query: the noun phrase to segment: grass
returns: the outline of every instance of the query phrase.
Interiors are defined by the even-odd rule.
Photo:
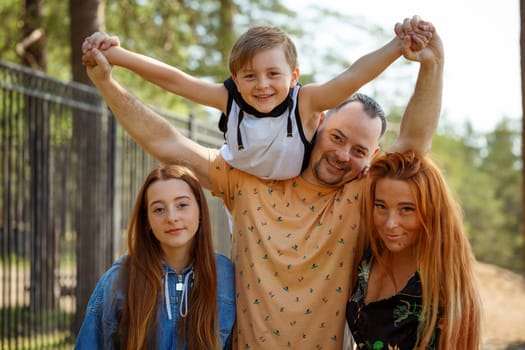
[[[71,349],[73,344],[73,336],[69,328],[73,321],[74,314],[58,310],[45,310],[38,312],[31,312],[28,306],[15,306],[0,308],[0,320],[1,350],[8,349],[38,349],[42,348],[51,349]]]
[[[16,349],[21,350],[44,349],[54,349],[58,350],[67,349],[72,349],[74,346],[70,332],[59,332],[51,335],[41,335],[38,337],[18,337],[15,339],[2,339],[0,349],[3,350]]]

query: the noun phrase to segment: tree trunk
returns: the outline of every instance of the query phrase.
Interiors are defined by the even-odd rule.
[[[520,25],[521,29],[520,34],[520,42],[521,64],[521,78],[522,100],[522,147],[521,151],[522,161],[522,209],[523,213],[522,217],[525,218],[525,118],[523,115],[525,111],[525,42],[525,0],[520,0]],[[522,271],[525,275],[525,224],[522,220],[523,248],[522,254],[523,256],[523,266]]]
[[[77,194],[74,223],[77,236],[76,242],[77,284],[75,292],[76,298],[76,312],[72,331],[76,334],[81,326],[88,300],[99,278],[109,266],[113,260],[112,229],[111,216],[113,205],[113,200],[106,200],[106,196],[113,191],[112,182],[114,178],[112,168],[113,164],[108,164],[110,159],[105,155],[112,143],[107,141],[113,137],[106,132],[113,132],[114,128],[104,126],[104,120],[98,116],[80,108],[74,110],[73,123],[73,134],[77,176],[76,181]],[[104,19],[104,2],[100,0],[70,0],[69,7],[71,25],[70,32],[72,76],[74,81],[92,85],[81,62],[81,46],[84,38],[96,31],[102,30]],[[98,101],[102,109],[102,100]]]
[[[21,9],[23,40],[16,45],[16,52],[21,58],[22,64],[36,70],[42,71],[46,71],[46,62],[45,41],[43,23],[44,18],[42,14],[42,0],[23,0],[21,3]]]
[[[81,47],[82,43],[85,38],[93,33],[93,32],[103,30],[105,20],[104,13],[104,0],[70,0],[69,4],[70,20],[70,30],[71,58],[72,76],[74,81],[85,84],[92,85],[86,73],[86,68],[82,65],[81,56],[82,58]]]
[[[217,36],[221,38],[218,42],[218,48],[221,53],[224,66],[228,67],[228,59],[231,48],[235,40],[235,34],[233,26],[234,25],[234,21],[235,5],[232,0],[221,0],[220,12],[219,15],[221,24],[219,28],[220,34]]]

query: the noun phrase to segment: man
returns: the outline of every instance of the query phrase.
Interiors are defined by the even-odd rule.
[[[202,184],[223,199],[233,217],[232,259],[236,267],[237,328],[234,338],[235,347],[241,349],[301,348],[306,349],[342,349],[345,312],[358,244],[358,228],[360,216],[360,200],[364,184],[360,179],[363,170],[379,149],[378,144],[384,128],[381,116],[382,112],[373,100],[359,95],[328,114],[319,129],[308,166],[299,177],[284,181],[262,180],[232,168],[222,159],[217,150],[203,147],[185,137],[166,120],[134,98],[111,77],[111,67],[101,52],[95,49],[88,53],[97,64],[88,68],[88,74],[123,127],[149,153],[162,162],[186,161],[192,166]],[[433,35],[427,46],[417,52],[410,49],[417,36],[411,30],[417,26],[418,18],[413,18],[396,25],[396,33],[400,38],[400,50],[406,59],[421,62],[415,90],[404,114],[399,137],[392,146],[391,151],[413,150],[422,153],[428,152],[440,113],[443,68],[443,48],[439,37],[432,28]]]

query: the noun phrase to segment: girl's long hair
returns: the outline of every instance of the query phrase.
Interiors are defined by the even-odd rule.
[[[416,200],[417,214],[421,227],[420,233],[414,247],[417,258],[417,267],[421,278],[423,304],[415,350],[423,350],[427,348],[436,327],[440,327],[439,349],[465,349],[474,350],[480,348],[481,306],[473,269],[475,260],[463,224],[463,216],[461,208],[452,195],[438,167],[428,158],[412,152],[405,153],[387,153],[375,159],[369,170],[369,189],[365,195],[365,222],[369,228],[370,242],[375,258],[385,266],[384,254],[386,250],[379,236],[373,221],[374,200],[376,184],[379,179],[388,178],[408,182]]]
[[[146,192],[152,183],[174,179],[184,180],[192,190],[199,205],[200,221],[198,231],[194,237],[192,258],[194,271],[194,282],[189,295],[188,315],[180,320],[176,331],[179,339],[178,343],[180,347],[185,344],[189,350],[218,349],[220,344],[218,329],[217,281],[215,259],[209,212],[205,195],[199,182],[193,172],[183,165],[160,165],[150,172],[139,192],[132,213],[128,230],[128,243],[129,257],[125,262],[120,276],[120,280],[125,291],[125,302],[119,324],[119,342],[122,349],[155,349],[159,298],[163,290],[163,272],[162,265],[164,254],[159,242],[151,231],[148,221]]]

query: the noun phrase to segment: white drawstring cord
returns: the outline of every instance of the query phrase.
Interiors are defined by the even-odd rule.
[[[194,273],[192,268],[186,275],[184,279],[184,283],[182,285],[182,290],[180,303],[179,308],[179,312],[181,317],[185,317],[188,312],[188,299],[189,291],[191,286],[190,282],[190,278],[194,278]],[[168,277],[169,273],[164,273],[165,305],[169,321],[172,320],[172,316],[170,304],[169,285],[168,281]]]
[[[181,317],[185,317],[187,315],[188,309],[188,295],[190,288],[190,283],[189,279],[194,277],[194,273],[192,268],[191,270],[185,277],[184,282],[179,309],[179,314],[180,312]]]
[[[165,273],[164,276],[164,280],[165,300],[165,304],[169,320],[172,320],[172,317],[170,305],[169,287],[168,280],[168,273]]]

